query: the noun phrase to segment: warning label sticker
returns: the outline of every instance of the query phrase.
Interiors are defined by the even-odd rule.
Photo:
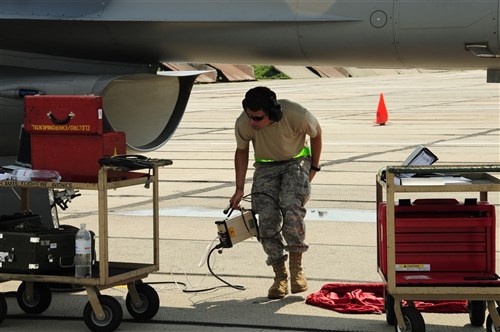
[[[72,132],[76,131],[81,132],[90,132],[91,130],[91,126],[87,124],[71,125],[65,124],[67,125],[56,125],[34,124],[31,126],[33,131],[57,131]]]
[[[395,270],[400,272],[403,271],[431,271],[430,264],[396,264],[395,266]]]

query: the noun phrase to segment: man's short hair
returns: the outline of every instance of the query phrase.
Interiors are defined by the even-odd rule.
[[[276,95],[273,91],[266,87],[260,86],[248,90],[242,103],[244,110],[257,111],[261,109],[267,114],[272,111],[276,104]]]

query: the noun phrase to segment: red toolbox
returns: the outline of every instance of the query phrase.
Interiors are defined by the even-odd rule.
[[[25,103],[24,126],[26,131],[33,134],[103,134],[103,116],[102,97],[90,95],[35,95],[25,97]]]
[[[408,200],[401,200],[395,206],[395,264],[396,274],[414,274],[414,279],[422,278],[434,274],[458,274],[472,279],[477,275],[477,280],[489,276],[495,279],[495,207],[487,202],[481,202],[477,203],[475,199],[460,203],[454,199],[417,199],[412,203]],[[387,226],[386,203],[380,203],[377,223],[378,237],[378,264],[383,274],[387,277]],[[405,279],[411,280],[411,276]]]
[[[122,132],[106,132],[101,135],[55,135],[31,134],[31,163],[33,169],[42,169],[58,171],[61,176],[61,181],[68,182],[96,182],[99,168],[98,160],[103,157],[107,157],[119,154],[126,154],[126,145],[125,134]],[[109,177],[119,173],[108,172]]]
[[[101,96],[87,95],[36,95],[25,97],[24,129],[30,135],[31,149],[31,167],[35,169],[58,170],[64,182],[96,182],[100,165],[97,163],[100,158],[112,156],[118,154],[126,154],[126,145],[125,132],[103,132],[103,105]],[[109,177],[121,177],[120,173],[108,172]]]

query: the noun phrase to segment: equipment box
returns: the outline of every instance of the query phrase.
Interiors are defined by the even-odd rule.
[[[44,224],[40,215],[31,213],[29,210],[25,212],[21,212],[10,215],[0,215],[0,231],[21,230],[39,229],[44,228]]]
[[[53,274],[74,274],[75,236],[79,228],[68,225],[62,225],[56,229],[32,231],[0,231],[0,273]],[[95,241],[93,238],[93,249],[95,247]],[[92,233],[92,238],[96,236]]]
[[[401,200],[395,207],[395,267],[396,273],[447,273],[445,272],[495,276],[495,206],[484,202],[477,203],[473,200],[464,204],[454,199],[417,199],[412,203],[408,200]],[[387,217],[386,203],[379,203],[379,209],[378,232],[379,266],[386,277],[387,275],[387,256],[386,221]]]
[[[98,162],[100,158],[113,156],[119,154],[126,154],[126,148],[125,133],[121,132],[107,132],[100,135],[53,135],[31,134],[31,163],[33,169],[57,170],[61,176],[61,181],[68,182],[97,182],[97,176],[100,166]],[[119,177],[120,174],[110,171],[108,176],[113,177]]]
[[[103,120],[102,97],[98,96],[62,95],[35,95],[35,96],[25,96],[25,104],[24,127],[26,131],[32,134],[103,134]]]

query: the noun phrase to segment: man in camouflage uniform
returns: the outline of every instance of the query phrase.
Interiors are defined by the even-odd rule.
[[[247,92],[243,101],[243,111],[236,121],[235,132],[237,147],[235,154],[236,190],[230,201],[231,208],[237,208],[244,195],[244,187],[249,158],[249,143],[252,142],[255,158],[252,192],[252,208],[259,216],[259,238],[267,257],[266,263],[273,268],[275,275],[274,282],[268,292],[268,298],[273,299],[283,298],[288,292],[288,273],[285,263],[288,257],[284,251],[289,251],[290,257],[289,267],[290,271],[291,293],[298,293],[308,290],[307,282],[302,266],[302,255],[309,248],[305,241],[305,229],[304,218],[306,214],[305,205],[309,198],[311,189],[310,184],[316,173],[320,170],[319,163],[322,146],[321,129],[318,121],[314,115],[298,104],[288,100],[277,100],[275,92],[265,87],[256,87]],[[311,147],[306,144],[307,135],[310,139]]]

